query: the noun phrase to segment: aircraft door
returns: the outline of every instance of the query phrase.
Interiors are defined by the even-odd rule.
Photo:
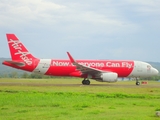
[[[45,74],[49,68],[51,66],[49,64],[45,63],[40,63],[39,70],[39,71],[41,74]]]
[[[35,70],[33,71],[36,73],[45,74],[48,70],[50,66],[50,62],[51,64],[50,60],[41,60],[38,64]]]
[[[137,62],[137,72],[142,73],[143,71],[142,67],[142,63],[141,62]]]

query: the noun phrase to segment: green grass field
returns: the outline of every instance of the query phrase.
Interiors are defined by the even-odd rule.
[[[0,120],[33,120],[37,119],[42,120],[111,120],[109,119],[116,120],[160,120],[160,117],[156,117],[155,114],[156,111],[160,111],[160,82],[151,82],[149,81],[147,85],[136,86],[134,81],[128,81],[113,83],[104,83],[92,81],[90,86],[81,85],[81,79],[73,78],[57,78],[53,79],[42,79],[38,80],[32,79],[0,79]]]

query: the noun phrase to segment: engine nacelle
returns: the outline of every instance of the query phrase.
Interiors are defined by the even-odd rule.
[[[118,74],[116,73],[109,72],[107,73],[102,73],[101,76],[100,76],[103,82],[116,82],[118,78]]]

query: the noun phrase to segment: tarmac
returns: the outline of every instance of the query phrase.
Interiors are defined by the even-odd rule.
[[[39,87],[51,86],[55,87],[53,86],[61,86],[61,87],[65,86],[80,87],[88,87],[101,86],[106,87],[104,86],[109,87],[117,87],[115,88],[119,87],[132,88],[138,88],[136,87],[140,88],[138,87],[143,88],[160,88],[160,84],[159,83],[155,84],[148,84],[150,83],[146,84],[142,84],[138,86],[134,84],[118,84],[114,83],[102,84],[92,84],[88,85],[76,84],[52,84],[46,83],[48,84],[40,83],[25,83],[21,82],[23,83],[18,82],[14,83],[10,82],[0,82],[0,86],[38,86],[36,87],[40,86]]]

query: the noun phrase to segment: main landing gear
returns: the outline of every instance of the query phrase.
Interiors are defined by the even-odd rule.
[[[90,85],[90,81],[85,79],[82,81],[83,86],[84,85]]]
[[[136,85],[140,85],[140,81],[139,83],[138,78],[136,78]]]

